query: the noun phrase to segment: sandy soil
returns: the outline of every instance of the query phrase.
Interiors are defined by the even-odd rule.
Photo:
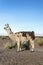
[[[29,50],[25,50],[21,52],[16,52],[16,49],[14,48],[6,50],[3,49],[5,43],[6,45],[6,42],[10,42],[11,43],[13,41],[6,39],[7,40],[3,39],[0,38],[0,65],[43,65],[43,51],[39,52],[41,51],[30,52]],[[35,43],[36,47],[38,47],[37,44],[36,45]]]

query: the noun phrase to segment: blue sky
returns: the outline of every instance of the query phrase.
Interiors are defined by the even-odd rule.
[[[11,28],[14,33],[20,31],[34,31],[35,33],[36,35],[36,33],[43,34],[43,0],[0,0],[0,35],[5,35],[8,33],[3,29],[5,24],[8,23],[9,24]]]

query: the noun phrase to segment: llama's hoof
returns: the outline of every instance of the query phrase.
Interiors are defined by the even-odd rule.
[[[21,51],[22,51],[21,47],[20,50]]]
[[[34,52],[34,49],[29,50],[32,52]]]
[[[19,52],[21,51],[21,47],[19,50],[16,51]]]

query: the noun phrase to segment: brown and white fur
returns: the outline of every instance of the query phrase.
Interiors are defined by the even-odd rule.
[[[31,35],[30,37],[27,33],[26,36],[22,36],[23,33],[19,33],[19,35],[18,33],[19,39],[22,45],[23,44],[27,43],[27,41],[31,41],[28,43],[30,43],[31,49],[29,50],[34,51],[34,41],[31,37]]]

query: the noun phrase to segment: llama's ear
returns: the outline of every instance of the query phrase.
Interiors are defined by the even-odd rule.
[[[8,27],[9,25],[10,24],[6,24],[4,25]]]

